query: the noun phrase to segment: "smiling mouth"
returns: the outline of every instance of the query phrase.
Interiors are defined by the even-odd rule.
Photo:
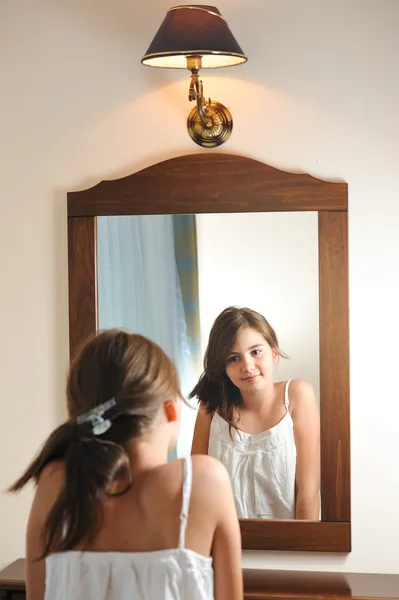
[[[243,381],[248,382],[249,382],[249,383],[254,381],[260,376],[258,375],[254,375],[243,379]]]

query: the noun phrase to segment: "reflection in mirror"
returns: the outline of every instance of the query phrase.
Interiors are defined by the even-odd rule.
[[[185,456],[192,452],[208,452],[223,462],[231,476],[239,516],[243,518],[319,520],[319,504],[319,352],[318,220],[316,212],[259,213],[180,215],[143,215],[99,217],[97,221],[98,245],[98,302],[99,328],[122,327],[144,335],[157,342],[174,361],[178,369],[185,398],[193,391],[192,408],[182,404],[181,430],[173,457]],[[203,374],[203,358],[209,343],[207,373]],[[223,310],[231,306],[248,307],[249,311]],[[198,396],[203,400],[201,410],[197,414]]]

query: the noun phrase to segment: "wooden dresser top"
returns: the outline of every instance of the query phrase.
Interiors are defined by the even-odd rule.
[[[319,600],[380,599],[399,600],[399,575],[381,574],[362,574],[340,573],[270,570],[243,569],[244,583],[244,594],[245,600],[275,600],[279,599],[294,600]],[[0,590],[25,590],[25,559],[18,559],[0,572]]]

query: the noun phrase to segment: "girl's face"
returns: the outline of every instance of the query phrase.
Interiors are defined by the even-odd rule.
[[[248,327],[240,331],[227,361],[226,372],[233,384],[243,392],[249,392],[261,389],[266,383],[272,379],[272,373],[273,365],[278,362],[278,352],[270,347],[261,333],[255,329]]]

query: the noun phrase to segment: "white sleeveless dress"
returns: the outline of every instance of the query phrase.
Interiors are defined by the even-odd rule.
[[[192,467],[191,458],[184,459],[184,469],[180,533],[178,548],[138,553],[69,551],[52,555],[46,558],[46,577],[45,600],[214,600],[213,585],[214,581],[212,559],[185,548],[185,535],[192,484]]]
[[[296,451],[292,418],[289,411],[289,379],[285,388],[285,402],[286,414],[277,425],[259,434],[250,434],[232,429],[230,438],[229,425],[219,414],[215,413],[211,423],[208,453],[222,462],[228,470],[232,483],[236,506],[239,518],[268,519],[295,519],[295,497]]]

